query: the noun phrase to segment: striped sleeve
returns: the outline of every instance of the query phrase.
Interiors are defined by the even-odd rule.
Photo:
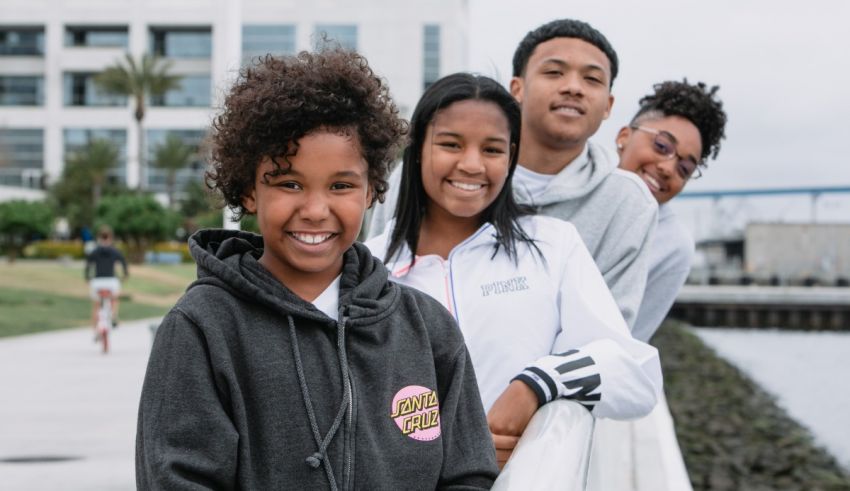
[[[557,398],[562,397],[576,401],[592,412],[596,404],[601,400],[602,386],[602,380],[596,363],[592,357],[577,349],[573,349],[566,352],[547,356],[542,358],[519,374],[514,380],[520,380],[529,386],[537,396],[539,405],[543,405]]]

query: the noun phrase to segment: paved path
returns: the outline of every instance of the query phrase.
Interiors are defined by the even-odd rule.
[[[848,360],[850,353],[850,332],[794,332],[763,329],[735,329],[703,328],[695,330],[699,337],[722,356],[734,364],[764,389],[776,397],[780,406],[794,419],[810,429],[818,443],[830,451],[845,468],[850,470],[850,373]]]
[[[0,339],[0,488],[12,490],[135,490],[134,469],[134,442],[139,396],[151,342],[148,326],[152,320],[125,323],[111,334],[111,352],[107,355],[100,354],[100,346],[93,343],[91,329],[83,328],[4,339]],[[68,458],[72,460],[49,462],[13,463],[8,459],[27,459],[41,457]]]

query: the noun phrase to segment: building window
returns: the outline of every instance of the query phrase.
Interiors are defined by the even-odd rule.
[[[193,148],[198,152],[188,166],[176,174],[176,191],[181,192],[190,181],[202,181],[207,164],[199,150],[207,132],[202,129],[195,130],[187,129],[174,130],[170,129],[147,130],[146,134],[148,170],[148,187],[151,191],[158,192],[166,191],[167,172],[156,167],[154,163],[157,148],[165,143],[170,134],[176,136],[182,140],[184,144]]]
[[[117,95],[102,91],[94,82],[95,73],[71,73],[65,72],[63,79],[64,106],[124,106],[128,103],[126,96]]]
[[[95,27],[73,26],[66,26],[65,31],[65,38],[64,42],[65,46],[80,47],[111,47],[128,48],[128,30],[126,26],[99,26]]]
[[[19,186],[34,188],[41,188],[44,165],[44,133],[42,129],[18,129],[0,128],[0,185]]]
[[[150,40],[151,52],[157,56],[180,58],[207,58],[211,56],[212,46],[211,29],[207,28],[150,28]]]
[[[114,184],[124,184],[126,181],[126,165],[127,143],[126,131],[122,129],[98,129],[76,128],[66,128],[64,131],[64,150],[65,162],[74,153],[84,149],[90,143],[94,140],[98,139],[110,141],[118,150],[118,161],[117,166],[107,174],[107,181]]]
[[[40,106],[44,104],[44,76],[0,76],[0,106]]]
[[[7,27],[0,26],[0,56],[44,56],[44,27]]]
[[[268,54],[277,55],[288,55],[295,54],[295,26],[291,25],[245,25],[242,29],[242,63],[247,64],[259,57],[262,57]]]
[[[358,30],[356,25],[333,25],[321,24],[316,26],[316,31],[315,48],[319,49],[325,41],[325,37],[329,41],[338,42],[342,48],[357,51],[357,38]]]
[[[188,75],[181,78],[179,88],[171,90],[160,96],[155,96],[151,98],[151,105],[161,107],[209,107],[211,104],[211,79],[209,75]]]
[[[432,84],[438,80],[440,76],[440,25],[425,25],[423,36],[423,90],[428,88]]]

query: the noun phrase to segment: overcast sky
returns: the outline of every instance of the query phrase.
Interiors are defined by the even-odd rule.
[[[611,116],[593,139],[612,146],[615,133],[637,109],[637,99],[649,92],[654,81],[685,78],[721,86],[719,93],[730,120],[720,154],[701,180],[690,183],[687,190],[706,190],[792,186],[850,186],[850,164],[844,155],[850,136],[850,2],[830,0],[766,1],[714,0],[701,2],[678,0],[600,1],[584,0],[470,0],[470,65],[474,71],[495,77],[507,85],[510,77],[510,61],[515,47],[526,32],[554,18],[570,17],[587,21],[606,35],[620,57],[620,73],[614,84],[615,105]]]

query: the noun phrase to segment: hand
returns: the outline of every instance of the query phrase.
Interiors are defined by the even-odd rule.
[[[515,379],[499,397],[493,405],[487,415],[488,423],[496,449],[497,461],[500,469],[504,466],[532,417],[538,408],[538,399],[532,390],[523,382]]]
[[[496,451],[497,466],[498,465],[500,471],[501,471],[509,459],[520,438],[519,436],[511,436],[492,434],[492,438]]]

